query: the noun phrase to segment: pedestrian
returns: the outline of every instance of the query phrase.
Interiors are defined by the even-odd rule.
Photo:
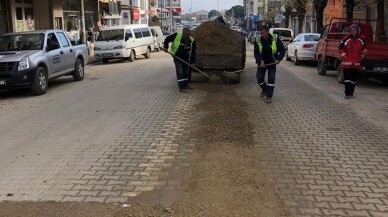
[[[361,61],[365,56],[367,52],[365,41],[363,39],[360,35],[360,27],[356,24],[352,24],[349,29],[350,30],[350,34],[344,37],[339,46],[339,51],[342,60],[341,65],[344,75],[345,95],[345,99],[349,99],[354,98],[354,93],[356,81],[357,74],[358,70],[362,69],[361,65]]]
[[[262,98],[266,97],[265,102],[271,104],[274,90],[276,70],[276,65],[279,64],[285,55],[285,50],[284,46],[282,42],[276,34],[270,34],[268,26],[261,26],[259,30],[260,31],[260,35],[256,40],[254,47],[254,54],[258,67],[256,75],[257,81],[260,86],[262,90],[260,96]],[[265,76],[267,70],[268,72],[268,83],[265,82]]]
[[[164,51],[172,54],[191,64],[195,64],[196,52],[196,44],[193,37],[190,36],[190,32],[189,28],[183,28],[182,32],[172,34],[165,39],[164,44]],[[189,66],[175,58],[174,59],[179,90],[182,92],[186,92],[192,88],[188,85],[190,74]],[[168,50],[170,41],[172,43],[171,48]]]

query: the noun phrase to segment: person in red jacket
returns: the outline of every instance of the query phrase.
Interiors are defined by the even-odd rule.
[[[345,98],[347,99],[354,98],[354,93],[356,81],[357,71],[363,68],[361,66],[361,61],[364,57],[367,51],[365,42],[360,35],[360,27],[356,24],[352,24],[349,29],[350,29],[350,35],[346,36],[341,42],[339,46],[339,52],[342,58],[341,67],[343,68],[345,89]]]

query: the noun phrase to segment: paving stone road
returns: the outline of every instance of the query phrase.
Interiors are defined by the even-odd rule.
[[[260,151],[262,164],[268,179],[275,185],[280,196],[287,206],[291,208],[296,216],[388,216],[388,129],[371,121],[374,117],[367,118],[360,116],[354,104],[363,104],[362,97],[369,97],[361,95],[354,101],[346,101],[343,97],[343,86],[337,84],[335,79],[329,84],[330,88],[321,88],[328,85],[305,81],[297,75],[303,66],[294,67],[289,63],[283,62],[278,71],[276,83],[275,96],[272,104],[267,104],[258,98],[260,91],[252,73],[243,77],[240,94],[249,104],[248,109],[249,115],[255,129],[255,138],[256,146]],[[309,69],[309,73],[316,76],[315,80],[324,80],[328,79],[316,74],[315,70]],[[383,98],[388,103],[388,98],[386,94]],[[378,88],[374,91],[388,91]],[[383,110],[387,107],[378,107]],[[363,92],[362,87],[358,92]],[[381,114],[388,111],[380,111]]]
[[[192,107],[200,101],[203,93],[195,90],[190,95],[177,92],[175,77],[171,75],[172,61],[161,54],[152,54],[160,59],[157,66],[141,59],[133,63],[117,62],[105,65],[99,64],[88,66],[87,79],[82,82],[73,82],[63,79],[52,85],[45,96],[31,97],[17,94],[3,97],[0,109],[0,136],[0,201],[8,200],[19,201],[74,201],[121,202],[145,192],[166,189],[173,192],[179,190],[183,171],[189,164],[189,158],[196,141],[178,141],[179,136],[187,132],[180,131],[180,126],[188,126],[188,119],[193,118]],[[388,136],[386,103],[388,99],[387,88],[380,87],[370,91],[379,91],[381,103],[375,103],[363,92],[366,87],[360,87],[354,100],[344,101],[342,86],[336,84],[335,78],[317,76],[314,67],[297,66],[284,62],[278,69],[274,99],[272,104],[265,104],[259,97],[260,92],[253,72],[243,73],[241,84],[237,87],[239,96],[247,102],[247,112],[255,132],[254,139],[266,177],[276,188],[285,205],[297,216],[388,216]],[[248,67],[253,65],[252,49],[248,48]],[[374,106],[374,111],[361,116],[360,111],[365,111]],[[379,121],[374,121],[378,116],[380,110],[382,115]]]
[[[174,76],[165,76],[175,73],[169,71],[173,65],[166,54],[163,61],[171,64],[156,68],[140,57],[135,63],[117,62],[105,65],[99,64],[87,67],[88,79],[82,82],[69,82],[65,78],[51,86],[47,95],[32,97],[25,93],[6,96],[3,100],[0,128],[7,129],[0,132],[1,143],[0,160],[0,201],[8,200],[21,201],[26,200],[37,201],[118,202],[122,202],[141,193],[164,187],[174,190],[180,184],[170,177],[170,172],[185,166],[185,162],[192,149],[190,142],[178,146],[174,139],[181,134],[180,128],[186,124],[190,109],[197,99],[178,92]],[[19,100],[25,100],[22,104]]]

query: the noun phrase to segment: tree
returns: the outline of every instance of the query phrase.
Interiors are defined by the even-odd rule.
[[[221,13],[219,11],[212,9],[214,10],[211,10],[208,14],[208,18],[211,19],[212,17],[216,17],[221,16]]]
[[[154,15],[151,19],[155,25],[159,26],[160,24],[160,18],[156,15]]]
[[[285,27],[289,27],[290,26],[289,22],[290,20],[290,16],[293,8],[289,2],[290,1],[284,1],[283,4],[284,4],[285,12],[282,14],[285,16],[284,25]]]
[[[352,22],[353,18],[353,12],[354,6],[359,5],[368,5],[372,4],[376,2],[378,2],[378,0],[346,0],[346,17],[347,21]]]
[[[320,33],[323,31],[323,16],[325,7],[327,6],[328,0],[313,0],[314,8],[315,8],[316,18],[317,32]]]
[[[244,7],[240,5],[235,5],[237,6],[234,6],[226,12],[228,15],[236,19],[240,19],[239,18],[243,19],[245,15],[245,9]]]
[[[381,25],[377,25],[380,26],[377,30],[377,35],[380,36],[386,36],[387,34],[385,30],[384,19],[384,0],[377,0],[377,22]],[[383,38],[379,38],[379,40],[383,40]]]
[[[307,0],[287,0],[283,1],[283,4],[288,6],[291,10],[290,15],[293,9],[297,10],[296,11],[295,17],[296,15],[298,18],[298,32],[303,32],[303,25],[305,17],[306,11]]]
[[[346,0],[346,17],[347,21],[351,22],[353,19],[353,9],[355,5],[355,1],[353,0]]]

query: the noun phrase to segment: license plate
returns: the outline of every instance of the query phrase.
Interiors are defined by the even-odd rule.
[[[0,80],[0,85],[6,85],[6,80]]]
[[[111,54],[102,54],[103,57],[110,57],[114,55]]]
[[[374,71],[377,71],[384,72],[388,71],[388,67],[374,67]]]

